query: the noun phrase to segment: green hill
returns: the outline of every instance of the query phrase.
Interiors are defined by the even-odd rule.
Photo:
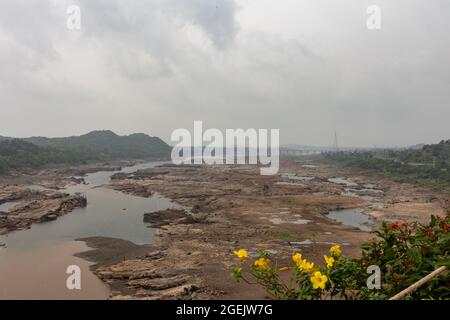
[[[403,150],[405,151],[398,152],[397,156],[399,160],[406,162],[429,163],[439,163],[446,164],[450,165],[450,140],[443,140],[437,144],[424,145],[422,148],[413,150],[414,149]]]
[[[444,140],[437,144],[424,145],[421,149],[391,150],[384,150],[344,152],[337,152],[324,154],[325,159],[334,162],[348,166],[373,171],[374,173],[393,177],[405,182],[418,182],[440,188],[450,189],[450,140],[444,141]]]
[[[151,137],[145,134],[139,133],[126,136],[120,136],[111,131],[94,131],[84,135],[61,138],[55,138],[35,137],[23,139],[26,141],[42,147],[51,147],[63,150],[72,150],[84,152],[91,152],[105,159],[136,159],[159,158],[169,157],[171,150],[170,146],[157,137]]]
[[[4,139],[0,141],[0,173],[4,173],[12,169],[19,170],[25,168],[34,168],[43,166],[49,164],[74,164],[86,162],[92,160],[98,160],[94,156],[70,151],[65,151],[52,148],[40,147],[28,142],[18,139]]]
[[[94,131],[84,135],[61,138],[34,137],[21,139],[17,139],[6,137],[0,137],[0,172],[5,172],[11,169],[33,168],[49,164],[74,164],[101,161],[135,159],[168,159],[171,151],[171,147],[159,138],[150,136],[143,134],[134,134],[127,136],[121,136],[117,135],[111,131]]]

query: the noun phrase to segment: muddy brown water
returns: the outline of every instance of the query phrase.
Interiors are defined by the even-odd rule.
[[[168,199],[156,194],[148,198],[144,198],[126,194],[103,187],[110,179],[111,175],[120,172],[130,173],[142,169],[154,167],[162,162],[151,162],[124,168],[120,171],[108,172],[99,172],[88,174],[85,178],[86,184],[81,184],[68,187],[65,191],[71,193],[81,193],[87,197],[88,202],[86,208],[79,208],[70,213],[50,222],[33,225],[30,229],[14,232],[4,236],[0,236],[0,243],[5,243],[6,247],[0,249],[0,299],[107,299],[110,292],[109,287],[100,281],[89,269],[90,263],[73,255],[90,249],[83,243],[75,239],[98,236],[122,239],[138,244],[151,244],[153,240],[153,229],[143,222],[143,214],[171,208],[183,208]],[[69,290],[66,286],[66,281],[69,275],[65,272],[70,265],[78,265],[81,270],[81,290]]]

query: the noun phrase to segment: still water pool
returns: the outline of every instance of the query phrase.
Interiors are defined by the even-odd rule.
[[[89,263],[72,255],[88,249],[84,243],[74,240],[80,238],[97,236],[124,239],[139,244],[151,244],[153,240],[153,229],[143,222],[143,214],[170,208],[183,208],[168,199],[156,194],[148,198],[144,198],[126,194],[103,187],[110,179],[112,175],[119,172],[130,173],[138,170],[157,166],[162,162],[151,162],[123,168],[119,171],[90,173],[85,178],[86,184],[81,184],[70,186],[64,191],[70,193],[80,193],[86,196],[88,205],[84,208],[79,208],[70,213],[50,222],[32,225],[31,229],[14,232],[4,236],[0,236],[0,243],[6,244],[6,248],[0,248],[0,299],[103,299],[108,297],[109,289],[89,271]],[[85,275],[85,289],[70,291],[65,287],[66,267],[72,264],[79,265]]]

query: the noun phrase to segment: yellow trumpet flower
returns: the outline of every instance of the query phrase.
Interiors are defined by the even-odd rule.
[[[334,264],[335,260],[333,257],[329,257],[326,255],[324,255],[324,258],[326,262],[326,264],[328,268],[332,268]]]
[[[302,263],[297,264],[297,266],[300,271],[307,272],[312,272],[314,268],[314,263],[310,262],[309,262],[305,259],[304,259],[300,262]]]
[[[244,260],[249,258],[248,251],[244,249],[239,249],[241,250],[233,251],[234,255],[235,255],[239,258],[242,263]]]
[[[324,290],[327,282],[328,282],[328,278],[326,275],[322,275],[320,271],[316,271],[310,279],[314,289],[318,289],[319,288],[323,290],[323,288]]]
[[[335,257],[339,257],[341,255],[342,251],[340,246],[339,245],[335,245],[331,247],[330,250],[331,255]]]
[[[254,263],[254,267],[259,270],[265,270],[270,268],[269,265],[270,260],[266,258],[258,258]]]
[[[300,253],[295,253],[292,257],[293,262],[297,265],[301,263],[302,261],[302,254]]]

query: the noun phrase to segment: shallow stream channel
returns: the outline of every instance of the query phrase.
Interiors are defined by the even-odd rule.
[[[119,171],[104,171],[88,174],[84,178],[85,184],[70,185],[60,192],[83,194],[87,199],[87,206],[83,208],[78,208],[56,220],[40,224],[34,224],[30,229],[14,232],[4,236],[0,236],[0,243],[4,243],[5,247],[0,248],[0,299],[108,299],[110,292],[110,288],[94,275],[88,268],[93,264],[73,255],[91,249],[83,242],[75,239],[91,237],[103,237],[127,240],[139,245],[146,244],[152,244],[154,231],[149,225],[143,222],[144,213],[153,212],[170,208],[183,208],[168,199],[156,194],[146,198],[130,195],[104,187],[109,182],[112,175],[120,172],[129,173],[159,165],[162,162],[150,162],[123,168]],[[65,284],[69,276],[66,272],[69,265],[78,265],[81,270],[81,290],[69,290]],[[9,209],[5,204],[3,210]]]

